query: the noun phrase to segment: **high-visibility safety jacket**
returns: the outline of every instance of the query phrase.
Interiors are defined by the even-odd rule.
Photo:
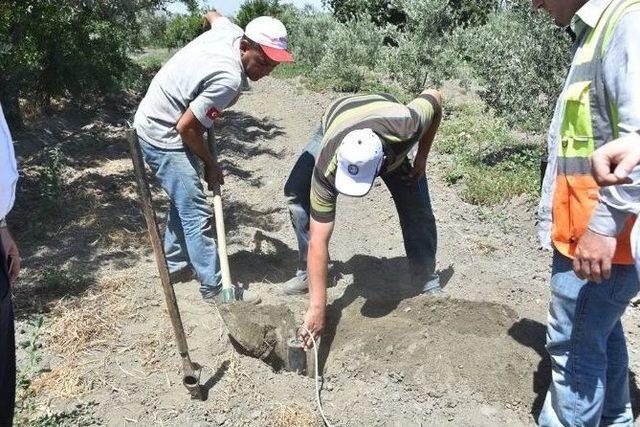
[[[559,100],[564,104],[564,112],[560,124],[560,141],[558,145],[557,170],[552,206],[553,225],[551,235],[554,247],[565,256],[573,257],[578,241],[586,229],[599,200],[599,188],[592,176],[589,161],[589,157],[595,150],[618,136],[618,124],[616,106],[609,101],[604,85],[602,62],[602,58],[619,20],[625,11],[632,7],[640,4],[640,0],[614,0],[607,8],[594,28],[589,28],[574,56],[573,72]],[[616,264],[633,264],[631,253],[629,236],[635,217],[631,217],[618,237],[616,251],[612,261]]]

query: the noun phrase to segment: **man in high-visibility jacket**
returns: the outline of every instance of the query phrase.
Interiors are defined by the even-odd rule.
[[[547,334],[547,349],[551,357],[553,370],[552,381],[538,421],[542,426],[593,426],[604,425],[633,426],[629,391],[628,358],[624,334],[620,320],[628,303],[638,292],[640,286],[633,264],[628,236],[635,218],[600,201],[598,187],[590,172],[589,158],[596,149],[618,137],[640,129],[640,0],[532,0],[534,8],[545,8],[559,26],[571,25],[575,38],[572,64],[565,85],[558,101],[549,134],[549,165],[543,183],[539,214],[541,243],[554,249]]]

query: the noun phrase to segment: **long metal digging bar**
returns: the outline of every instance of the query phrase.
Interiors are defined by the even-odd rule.
[[[222,276],[222,290],[220,299],[222,303],[227,303],[235,301],[235,294],[231,278],[227,252],[226,235],[223,213],[220,184],[216,182],[214,185],[213,192],[214,215],[216,224],[216,233],[218,244],[218,252],[220,263],[220,268]],[[217,166],[217,149],[213,128],[207,132],[207,141],[212,155],[214,159],[214,162]]]
[[[183,378],[183,384],[187,389],[193,399],[205,400],[205,394],[200,384],[201,369],[199,365],[191,361],[186,338],[175,294],[170,281],[168,269],[163,248],[161,243],[159,230],[155,213],[153,209],[151,195],[135,129],[128,129],[127,134],[140,200],[161,281],[166,304],[172,325],[176,342],[182,362]]]

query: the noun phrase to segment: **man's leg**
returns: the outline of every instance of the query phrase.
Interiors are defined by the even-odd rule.
[[[170,202],[169,210],[167,214],[166,223],[166,227],[164,235],[164,250],[168,268],[170,273],[175,273],[189,267],[190,261],[187,252],[182,248],[186,248],[186,242],[179,214],[174,202]]]
[[[606,384],[604,403],[600,426],[628,426],[633,425],[633,417],[630,398],[629,380],[628,369],[629,363],[625,337],[621,321],[619,319],[610,335],[607,344],[607,359]]]
[[[552,363],[552,381],[538,421],[541,426],[554,426],[573,425],[588,426],[609,425],[613,421],[619,426],[633,426],[633,419],[631,415],[628,386],[628,360],[620,319],[631,298],[637,293],[640,286],[633,266],[614,265],[610,279],[598,284],[579,279],[573,271],[571,259],[554,252],[551,285],[551,300],[549,306],[547,334],[547,347]]]
[[[410,167],[408,158],[401,167],[392,172],[382,176],[383,180],[391,193],[398,213],[406,252],[414,285],[422,288],[424,293],[437,293],[442,292],[438,276],[435,272],[437,244],[437,233],[436,224],[431,205],[426,178],[424,175],[413,184],[408,184],[401,179],[406,174]]]
[[[221,284],[221,277],[216,244],[212,234],[212,213],[207,201],[198,171],[199,166],[194,156],[184,150],[164,150],[153,147],[140,138],[140,143],[146,162],[150,165],[161,185],[170,198],[171,210],[168,217],[167,232],[165,236],[165,248],[168,252],[168,261],[170,272],[176,272],[185,262],[190,262],[201,285],[200,290],[204,298],[211,298],[219,292]]]
[[[16,376],[15,342],[14,331],[14,320],[8,274],[4,261],[0,261],[0,373],[0,427],[12,426],[14,412],[15,398]],[[0,260],[4,260],[5,256],[0,249]]]
[[[309,238],[310,206],[310,191],[315,159],[321,147],[322,133],[320,128],[309,142],[295,164],[285,185],[284,192],[287,200],[291,221],[298,243],[298,267],[295,276],[285,283],[283,290],[286,294],[298,294],[307,292],[307,276],[306,269]]]

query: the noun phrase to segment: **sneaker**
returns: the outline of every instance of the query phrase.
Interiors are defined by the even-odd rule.
[[[240,286],[234,286],[234,293],[235,301],[243,301],[248,303],[258,305],[261,301],[261,297],[256,293],[247,289],[245,289]],[[222,304],[222,286],[220,285],[210,292],[202,293],[203,300],[208,303],[213,304]]]
[[[284,283],[283,288],[283,293],[286,295],[300,295],[308,293],[308,283],[307,272],[303,270],[298,270],[295,276]]]
[[[235,296],[236,301],[243,301],[252,304],[257,305],[262,301],[260,296],[255,292],[243,288],[239,286],[234,286]]]
[[[446,294],[445,293],[443,289],[438,285],[438,286],[433,287],[431,288],[425,289],[424,288],[422,293],[426,295],[432,295],[436,296],[438,295],[442,296]]]
[[[179,270],[173,272],[169,272],[169,279],[171,284],[182,283],[189,282],[196,279],[195,273],[189,265]]]
[[[422,288],[422,293],[429,295],[444,295],[445,293],[440,285],[440,281],[439,277],[437,273],[433,273],[429,279],[423,284],[417,286]],[[413,283],[416,283],[415,279]]]

